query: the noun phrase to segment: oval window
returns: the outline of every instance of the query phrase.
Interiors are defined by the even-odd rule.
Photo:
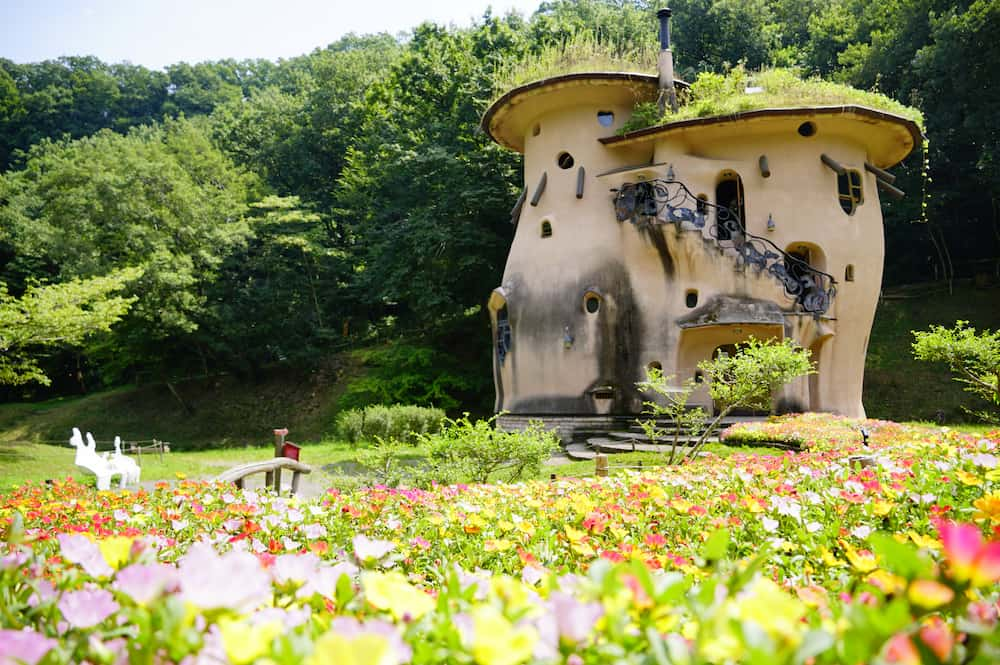
[[[600,308],[601,300],[597,294],[589,293],[584,297],[584,306],[587,313],[594,314],[598,312]]]
[[[598,111],[597,116],[598,121],[601,126],[605,127],[609,127],[613,124],[614,120],[614,113],[610,111]]]
[[[815,123],[807,121],[798,126],[798,131],[799,135],[806,137],[810,137],[816,134],[816,127]]]

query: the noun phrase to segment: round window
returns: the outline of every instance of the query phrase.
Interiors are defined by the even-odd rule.
[[[562,169],[567,169],[571,168],[574,164],[574,160],[571,154],[567,152],[563,152],[558,155],[557,162],[558,166]]]
[[[593,314],[599,312],[601,301],[598,295],[591,293],[585,297],[584,302],[585,309],[588,313]]]
[[[806,137],[810,137],[816,134],[816,127],[815,123],[811,122],[804,122],[799,126],[797,131],[801,136]]]

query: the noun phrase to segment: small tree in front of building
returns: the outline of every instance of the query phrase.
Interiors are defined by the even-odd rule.
[[[794,379],[814,372],[809,351],[798,346],[791,340],[759,340],[752,338],[738,345],[736,354],[723,353],[711,360],[702,361],[698,366],[703,375],[717,410],[715,417],[705,425],[708,414],[699,408],[691,409],[687,406],[692,392],[698,385],[690,381],[677,388],[669,385],[672,377],[665,377],[657,371],[651,371],[647,381],[638,384],[641,390],[661,395],[664,403],[646,402],[644,414],[673,421],[675,435],[669,461],[683,463],[697,454],[725,417],[737,409],[770,410],[775,391]],[[677,456],[678,433],[687,431],[691,437],[697,436],[696,444],[687,447],[686,454]],[[639,423],[654,440],[659,433],[654,419]]]
[[[991,411],[981,410],[977,411],[966,409],[971,415],[990,422],[997,422],[1000,418],[1000,331],[992,332],[988,330],[980,331],[968,326],[968,322],[959,320],[952,329],[937,325],[931,327],[929,331],[912,331],[915,338],[912,346],[915,359],[936,362],[946,362],[958,381],[965,384],[965,390],[981,398],[991,405]]]

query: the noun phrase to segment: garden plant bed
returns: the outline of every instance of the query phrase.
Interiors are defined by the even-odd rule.
[[[0,645],[29,662],[57,663],[107,660],[178,662],[192,655],[232,662],[480,663],[715,662],[918,662],[914,654],[930,654],[943,662],[998,662],[997,581],[1000,577],[998,431],[975,436],[944,429],[866,420],[872,438],[866,449],[856,432],[861,422],[810,414],[769,423],[768,427],[806,433],[801,453],[706,455],[687,465],[549,482],[441,486],[426,490],[377,487],[302,500],[190,481],[132,492],[96,492],[75,482],[28,483],[0,496],[0,523],[11,543],[0,560]],[[852,469],[850,455],[869,455],[875,465]]]

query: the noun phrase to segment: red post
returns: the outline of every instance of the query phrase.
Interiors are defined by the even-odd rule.
[[[273,431],[275,438],[275,457],[283,457],[283,450],[285,439],[288,433],[288,428],[281,428],[279,429],[274,429]]]

